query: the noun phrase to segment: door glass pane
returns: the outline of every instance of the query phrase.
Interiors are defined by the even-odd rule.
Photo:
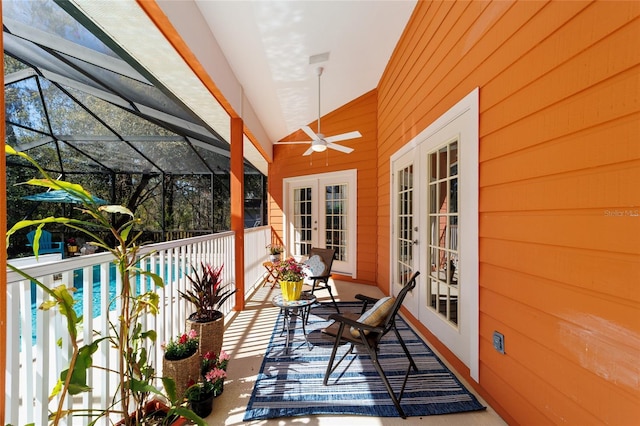
[[[348,192],[346,183],[339,185],[329,185],[325,186],[325,210],[326,219],[325,217],[326,231],[325,229],[326,248],[333,248],[337,249],[336,260],[348,262],[348,258],[347,241],[346,236],[348,231],[347,226],[348,222],[347,218],[348,212],[347,208],[348,204],[347,202]]]
[[[398,275],[396,278],[396,282],[404,286],[409,280],[410,276],[413,271],[413,234],[414,230],[413,225],[413,165],[409,165],[397,173],[397,186],[396,190],[398,198],[397,214],[396,223],[398,224],[397,235],[397,251],[398,255],[397,260],[398,263],[396,268]]]
[[[300,255],[304,255],[308,254],[312,244],[311,240],[312,236],[312,187],[294,188],[294,215],[293,219],[294,229],[294,246],[292,249],[293,254]]]
[[[459,313],[458,302],[459,296],[458,267],[458,219],[459,215],[458,184],[458,142],[454,141],[428,154],[429,173],[428,192],[429,196],[428,219],[430,237],[428,254],[430,258],[428,263],[431,267],[428,283],[427,300],[427,305],[452,324],[457,326]]]

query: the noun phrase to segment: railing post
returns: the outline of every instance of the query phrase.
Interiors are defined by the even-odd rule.
[[[244,309],[244,166],[243,143],[243,120],[240,118],[231,118],[231,138],[230,149],[231,157],[230,161],[231,165],[230,183],[231,205],[231,228],[235,235],[234,244],[236,289],[238,290],[235,295],[235,309],[240,311]]]

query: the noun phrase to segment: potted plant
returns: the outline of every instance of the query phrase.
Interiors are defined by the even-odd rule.
[[[220,368],[217,362],[217,357],[212,352],[207,352],[203,357],[201,368],[202,378],[200,382],[191,385],[186,392],[186,398],[192,411],[201,417],[206,417],[211,413],[213,406],[214,398],[222,393],[224,380],[226,377],[226,371]]]
[[[179,399],[183,398],[186,391],[190,384],[198,380],[200,373],[200,360],[198,352],[198,336],[196,330],[190,330],[174,340],[172,339],[167,343],[162,345],[165,352],[163,359],[163,376],[173,379],[175,384],[176,394]]]
[[[50,421],[54,425],[67,418],[69,424],[74,423],[73,417],[85,418],[93,415],[92,423],[96,423],[100,417],[118,416],[126,426],[145,424],[150,395],[155,394],[167,397],[169,404],[166,411],[171,416],[184,416],[202,425],[206,424],[175,397],[175,386],[171,380],[162,379],[166,394],[153,385],[156,379],[154,367],[149,363],[148,351],[155,341],[156,335],[155,330],[144,330],[141,325],[145,316],[149,314],[154,315],[159,310],[159,296],[152,290],[141,293],[133,291],[132,277],[138,274],[148,275],[157,287],[163,287],[163,280],[154,273],[138,268],[138,263],[142,258],[138,241],[142,233],[133,230],[140,222],[128,208],[116,205],[101,205],[95,202],[94,197],[80,185],[51,178],[30,156],[6,145],[6,155],[17,155],[37,168],[43,178],[28,180],[27,184],[66,192],[71,196],[80,201],[83,218],[48,217],[36,220],[24,220],[17,223],[6,232],[7,246],[12,235],[23,228],[36,227],[34,238],[34,255],[38,254],[37,247],[44,226],[53,223],[60,224],[76,232],[82,233],[92,240],[91,244],[111,253],[122,283],[120,292],[112,302],[120,308],[116,315],[109,315],[109,330],[107,334],[88,342],[82,342],[79,331],[83,328],[82,318],[74,312],[73,289],[61,285],[53,289],[8,264],[8,267],[40,287],[51,299],[42,305],[41,309],[57,309],[64,318],[69,344],[60,349],[69,354],[69,364],[60,374],[59,379],[52,392],[51,398],[56,407],[51,410]],[[76,395],[90,390],[87,380],[87,369],[94,367],[93,354],[99,350],[99,345],[106,343],[116,351],[118,370],[108,370],[117,377],[117,392],[107,406],[99,409],[92,407],[69,408],[66,398],[70,395]],[[112,225],[110,218],[114,215],[124,215],[129,219],[117,228]],[[115,244],[109,245],[98,231],[113,237]]]
[[[205,381],[192,384],[187,390],[185,395],[190,409],[199,416],[203,418],[207,417],[211,413],[215,396],[212,383],[208,383],[205,379]]]
[[[72,254],[76,253],[78,251],[78,247],[76,239],[73,237],[71,237],[67,239],[67,248],[69,253]]]
[[[222,270],[224,265],[216,268],[209,264],[202,262],[200,272],[194,267],[192,275],[186,276],[192,287],[184,292],[178,292],[183,298],[193,304],[195,311],[187,319],[187,329],[195,329],[200,337],[199,350],[201,354],[208,352],[219,353],[223,344],[224,322],[224,316],[220,310],[225,301],[237,291],[230,289],[223,282]]]
[[[293,257],[290,257],[277,263],[276,266],[279,276],[281,290],[284,301],[290,301],[299,300],[305,275],[304,272],[304,265],[296,261]]]
[[[267,249],[269,254],[269,258],[271,262],[276,262],[280,260],[281,256],[281,255],[284,251],[284,247],[282,245],[278,244],[270,244],[266,246],[266,250]]]
[[[230,357],[223,349],[217,357],[213,352],[208,352],[203,355],[201,373],[203,377],[208,373],[215,370],[214,377],[218,378],[214,387],[216,397],[223,393],[224,389],[224,378],[226,378],[226,373]]]

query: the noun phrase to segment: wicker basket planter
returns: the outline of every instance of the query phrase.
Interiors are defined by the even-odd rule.
[[[199,322],[188,319],[186,321],[187,329],[193,329],[198,333],[199,339],[199,348],[198,350],[201,355],[211,352],[218,356],[222,348],[224,331],[224,316],[221,314],[219,318],[213,321],[205,322]]]
[[[179,360],[168,360],[165,356],[163,359],[163,376],[171,378],[175,381],[177,395],[181,398],[184,397],[186,389],[192,384],[199,381],[200,375],[200,369],[201,361],[200,354],[196,351],[194,354],[187,358]]]

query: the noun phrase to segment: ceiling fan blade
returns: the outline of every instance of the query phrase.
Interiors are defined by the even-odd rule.
[[[348,147],[332,143],[327,143],[327,147],[344,153],[350,153],[355,149]]]
[[[328,142],[326,143],[329,143],[336,142],[351,139],[362,137],[362,136],[359,131],[354,131],[346,133],[345,133],[333,136],[323,138]]]
[[[306,156],[310,155],[315,151],[313,151],[312,147],[309,148],[301,155]]]
[[[313,140],[315,140],[319,139],[316,133],[312,131],[312,129],[308,126],[304,126],[299,130],[301,130],[306,134]]]

